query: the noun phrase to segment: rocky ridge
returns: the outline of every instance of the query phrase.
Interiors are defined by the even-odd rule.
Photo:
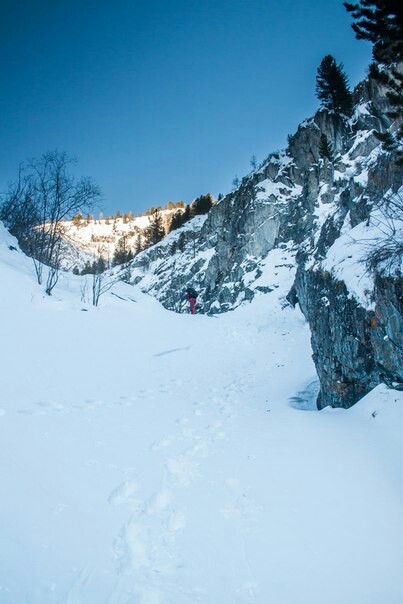
[[[376,385],[383,381],[391,386],[403,382],[402,301],[401,257],[387,267],[381,262],[369,269],[365,261],[368,251],[395,237],[402,225],[399,216],[388,216],[386,227],[379,210],[393,194],[401,205],[402,194],[402,168],[395,163],[392,155],[383,153],[373,130],[382,131],[391,124],[385,116],[387,105],[384,91],[370,79],[360,84],[354,92],[355,110],[350,120],[324,108],[301,124],[284,151],[271,154],[261,166],[242,179],[239,187],[228,195],[204,217],[198,217],[157,245],[138,255],[130,266],[130,279],[162,302],[169,309],[181,311],[180,293],[190,282],[200,293],[198,301],[200,313],[214,313],[228,311],[258,295],[268,295],[279,284],[266,276],[265,267],[272,256],[296,278],[287,298],[288,303],[299,304],[311,327],[313,355],[321,385],[317,406],[349,407]],[[333,149],[334,161],[320,158],[319,146],[321,134],[325,134]],[[395,233],[388,231],[392,222]]]

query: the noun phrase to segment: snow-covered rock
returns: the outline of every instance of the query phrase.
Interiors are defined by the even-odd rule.
[[[132,281],[159,299],[168,308],[181,311],[181,291],[190,284],[200,292],[198,303],[200,312],[215,313],[230,310],[264,292],[269,293],[278,286],[277,280],[261,281],[271,250],[278,250],[279,263],[290,263],[296,272],[296,280],[290,299],[299,300],[311,327],[315,361],[322,386],[319,398],[320,405],[349,406],[381,381],[403,381],[400,344],[392,351],[391,336],[387,352],[372,330],[372,313],[381,313],[384,318],[382,325],[385,334],[397,332],[391,306],[398,304],[397,313],[401,312],[401,298],[392,295],[390,288],[399,292],[401,284],[398,272],[386,273],[379,267],[369,272],[365,264],[365,255],[387,237],[379,221],[374,233],[374,223],[377,207],[393,194],[401,195],[402,169],[394,161],[394,156],[382,151],[373,129],[382,130],[390,124],[385,114],[387,103],[383,90],[372,80],[359,85],[355,92],[355,110],[350,120],[324,108],[302,124],[291,138],[285,151],[271,154],[261,166],[243,179],[238,188],[211,209],[206,219],[191,222],[154,248],[140,254],[131,265]],[[322,133],[326,136],[334,151],[334,161],[320,158],[319,144]],[[343,271],[349,255],[353,256],[354,271]],[[346,346],[345,330],[347,325],[354,345]],[[348,242],[358,237],[359,241],[348,253]],[[326,298],[329,303],[323,307],[318,301]],[[401,222],[395,222],[395,227],[401,232]],[[385,294],[389,302],[383,303]],[[335,250],[342,250],[341,257]]]

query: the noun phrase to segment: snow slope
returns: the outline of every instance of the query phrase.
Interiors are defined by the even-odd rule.
[[[0,447],[2,496],[0,500],[0,604],[297,604],[400,604],[403,600],[403,498],[401,437],[403,414],[403,395],[381,386],[348,411],[336,410],[313,411],[316,386],[307,326],[300,312],[283,304],[293,276],[285,265],[279,288],[267,295],[257,295],[252,304],[216,317],[181,315],[164,310],[156,300],[123,283],[114,286],[96,309],[81,302],[82,278],[65,274],[49,299],[35,283],[30,259],[8,246],[17,244],[0,226],[0,372]]]
[[[61,262],[63,267],[70,271],[75,267],[82,269],[87,261],[91,263],[101,256],[108,262],[112,261],[120,238],[125,237],[127,248],[133,251],[136,246],[136,240],[139,233],[143,239],[145,229],[149,226],[151,216],[145,215],[131,218],[118,218],[82,220],[79,225],[73,221],[62,221],[63,237],[65,241],[65,248]],[[181,208],[160,210],[163,225],[167,232],[175,210],[181,212]]]

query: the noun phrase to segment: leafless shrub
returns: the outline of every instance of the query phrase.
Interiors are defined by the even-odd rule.
[[[17,237],[23,250],[33,258],[38,283],[42,284],[44,264],[49,267],[45,291],[50,294],[57,281],[63,255],[63,222],[79,212],[89,211],[100,197],[99,188],[87,177],[76,181],[69,171],[77,161],[63,152],[53,151],[44,154],[38,159],[20,165],[17,180],[10,185],[0,209],[0,219],[4,221],[11,233]]]

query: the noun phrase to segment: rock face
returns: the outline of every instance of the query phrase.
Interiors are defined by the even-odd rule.
[[[382,380],[390,384],[403,381],[402,334],[402,294],[401,261],[398,257],[386,267],[385,262],[373,263],[370,270],[366,268],[365,257],[372,248],[391,242],[390,225],[402,226],[398,216],[389,214],[386,228],[380,228],[379,206],[387,206],[386,200],[394,193],[394,207],[402,204],[402,170],[391,155],[381,151],[373,129],[381,131],[390,125],[384,113],[387,108],[386,96],[376,83],[369,81],[359,85],[355,92],[355,110],[351,119],[323,109],[299,126],[285,151],[270,155],[260,167],[243,179],[239,187],[228,195],[204,217],[198,217],[154,247],[140,254],[131,265],[132,280],[156,297],[168,308],[180,311],[180,292],[191,283],[200,293],[198,300],[200,313],[225,312],[261,293],[269,295],[276,283],[265,278],[264,269],[274,250],[281,251],[290,271],[295,273],[295,283],[287,299],[294,304],[298,301],[310,325],[314,358],[321,385],[318,407],[331,406],[349,407]],[[333,148],[334,160],[321,159],[318,145],[324,133]]]
[[[305,271],[300,267],[297,278],[297,296],[311,329],[313,356],[320,381],[321,389],[317,402],[319,408],[329,405],[347,408],[357,401],[379,383],[384,382],[391,386],[396,382],[401,382],[403,363],[402,330],[403,305],[402,300],[403,280],[377,277],[373,294],[374,298],[374,310],[369,310],[360,305],[355,298],[350,296],[345,283],[334,279],[330,273],[318,269]]]

